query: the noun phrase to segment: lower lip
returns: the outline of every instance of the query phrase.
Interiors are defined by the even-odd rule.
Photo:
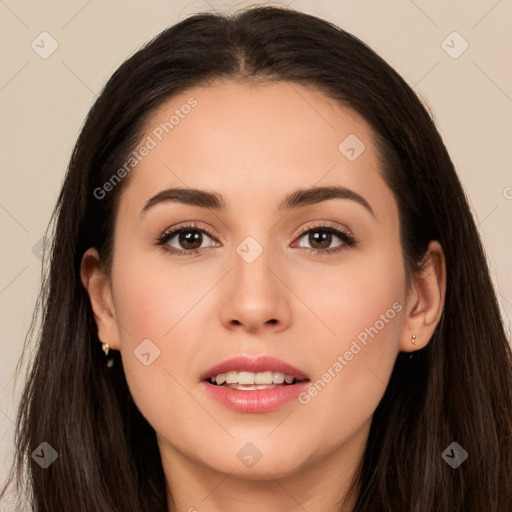
[[[245,390],[240,390],[214,385],[207,381],[201,382],[201,385],[208,394],[222,405],[237,412],[256,413],[270,412],[293,400],[310,385],[309,379],[292,385],[278,386],[266,389],[249,391]]]

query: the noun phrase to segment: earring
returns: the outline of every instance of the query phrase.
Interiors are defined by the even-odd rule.
[[[112,367],[114,363],[114,359],[112,357],[108,358],[109,350],[110,352],[110,347],[108,343],[102,343],[102,349],[107,357],[107,367],[110,368]]]
[[[416,334],[413,334],[412,337],[411,341],[414,346],[416,343]]]

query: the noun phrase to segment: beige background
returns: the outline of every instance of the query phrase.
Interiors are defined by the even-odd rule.
[[[0,30],[2,63],[0,79],[1,139],[0,235],[2,244],[0,275],[0,319],[2,330],[0,341],[0,480],[4,479],[13,442],[13,428],[20,382],[15,386],[14,373],[31,316],[40,279],[38,247],[58,193],[69,157],[82,123],[96,96],[115,69],[143,43],[188,14],[213,7],[230,9],[245,2],[193,1],[49,1],[39,2],[0,0]],[[485,246],[508,330],[512,316],[511,234],[512,186],[510,147],[512,120],[512,32],[512,3],[508,0],[448,1],[401,0],[385,1],[340,1],[286,0],[291,7],[328,19],[361,38],[386,59],[429,104],[470,199]],[[456,60],[445,52],[441,43],[456,30],[470,46]],[[45,60],[30,46],[44,30],[58,42],[58,49]],[[446,41],[452,53],[462,49],[463,40],[451,37]]]

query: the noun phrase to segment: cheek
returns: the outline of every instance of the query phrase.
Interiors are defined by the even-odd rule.
[[[314,271],[296,272],[301,278],[294,280],[294,290],[313,314],[307,316],[311,329],[316,322],[318,332],[325,341],[321,346],[330,349],[342,350],[345,346],[350,349],[351,341],[357,338],[364,343],[366,338],[372,339],[378,336],[380,340],[387,339],[395,350],[398,345],[397,333],[401,327],[401,316],[399,311],[403,309],[405,298],[405,274],[400,250],[391,244],[381,251],[351,252],[337,265],[324,265],[318,264]],[[291,274],[288,279],[294,279]]]
[[[367,252],[363,259],[360,255],[348,257],[339,267],[324,268],[311,279],[303,281],[301,292],[324,325],[317,323],[324,334],[314,348],[315,378],[308,390],[300,397],[300,401],[310,412],[318,417],[322,415],[331,416],[332,421],[324,422],[321,435],[337,437],[340,423],[354,430],[372,415],[384,393],[396,359],[405,303],[405,276],[400,251],[391,246],[381,252]]]
[[[131,259],[127,257],[118,259],[117,273],[115,277],[115,304],[117,321],[119,328],[122,361],[129,389],[133,399],[141,413],[158,433],[170,431],[170,425],[189,424],[192,413],[190,408],[194,403],[184,389],[185,381],[190,364],[190,351],[187,344],[187,339],[177,339],[186,332],[188,297],[184,296],[185,290],[191,290],[189,282],[178,271],[171,281],[167,270],[167,278],[162,269],[150,264],[141,264],[145,260],[135,257]],[[193,411],[199,416],[201,411]]]
[[[121,338],[124,344],[140,343],[145,337],[161,341],[173,328],[180,319],[184,317],[193,305],[192,301],[200,291],[197,280],[188,272],[183,272],[177,267],[171,272],[164,258],[150,258],[146,255],[136,253],[118,259],[115,278],[115,308],[118,322],[123,329],[121,333]]]

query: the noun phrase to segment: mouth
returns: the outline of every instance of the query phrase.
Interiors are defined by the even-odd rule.
[[[200,378],[216,386],[221,386],[233,389],[248,390],[266,389],[280,386],[289,386],[303,381],[308,380],[308,376],[301,370],[282,360],[271,356],[262,356],[255,358],[244,355],[241,355],[224,361],[214,366],[202,374]]]
[[[257,390],[272,389],[278,387],[285,387],[309,380],[306,378],[298,378],[293,375],[288,374],[278,371],[268,370],[270,371],[258,372],[257,373],[246,371],[231,371],[212,376],[207,379],[213,385],[231,389],[252,391]]]
[[[239,356],[220,363],[201,375],[201,383],[204,390],[210,397],[225,407],[238,412],[253,413],[260,413],[272,411],[292,401],[303,390],[309,385],[310,380],[304,372],[281,360],[268,356],[263,356],[255,359],[245,356]]]

